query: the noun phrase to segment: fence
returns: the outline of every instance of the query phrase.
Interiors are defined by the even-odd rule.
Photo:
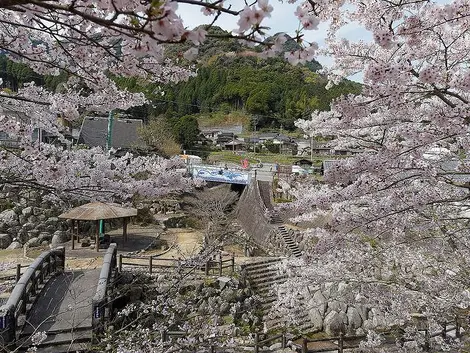
[[[171,340],[171,338],[183,338],[187,336],[187,332],[183,331],[173,331],[163,330],[161,333],[162,342],[167,342]],[[205,349],[206,348],[208,353],[215,353],[218,348],[218,347],[212,344],[208,344],[210,345],[205,345]],[[167,353],[171,353],[182,352],[181,347],[176,347],[178,348],[171,349],[166,351]]]
[[[339,353],[343,353],[345,349],[350,349],[359,348],[360,344],[366,337],[365,335],[346,336],[341,332],[338,337],[333,337],[313,339],[303,338],[301,346],[294,344],[297,348],[300,348],[302,353],[322,352],[326,351],[330,352],[335,351]],[[439,336],[446,338],[448,333],[455,330],[455,337],[459,338],[461,335],[461,327],[459,319],[456,319],[452,326],[447,323],[442,325],[443,329],[441,331],[430,333],[428,329],[424,328],[420,330],[424,332],[424,340],[423,351],[430,351],[431,347],[430,339]],[[383,333],[385,337],[394,342],[388,342],[395,346],[397,340],[402,346],[406,342],[410,342],[416,340],[411,338],[407,339],[401,337],[397,339],[397,335],[390,331]],[[314,343],[316,347],[309,347],[307,343]]]
[[[278,340],[282,341],[281,342],[281,348],[284,348],[283,349],[287,347],[287,339],[286,334],[281,334],[260,340],[260,338],[259,333],[255,333],[255,340],[254,353],[259,353],[259,349]]]
[[[190,267],[196,267],[207,275],[217,273],[222,276],[224,269],[229,268],[231,274],[233,274],[235,265],[234,257],[233,253],[230,258],[224,259],[219,255],[217,260],[209,259],[199,266],[197,262],[191,260],[171,259],[161,258],[157,255],[147,256],[126,255],[120,254],[118,260],[118,271],[122,272],[122,265],[128,265],[148,268],[148,271],[151,275],[154,271],[154,269],[163,268],[169,269],[173,268]],[[125,261],[129,259],[133,261]]]
[[[262,347],[272,343],[279,340],[281,341],[281,348],[287,348],[287,337],[285,334],[281,334],[261,340],[260,339],[260,334],[256,332],[255,336],[254,353],[258,353]],[[168,342],[172,338],[182,338],[187,336],[187,333],[183,331],[170,331],[164,330],[161,334],[162,342]],[[208,352],[211,353],[216,353],[217,346],[212,344],[207,346]],[[169,351],[169,353],[179,351],[179,347],[177,349]]]
[[[6,304],[0,308],[0,334],[5,345],[7,345],[15,342],[19,316],[26,314],[27,309],[27,305],[39,292],[43,288],[39,288],[53,275],[63,272],[65,260],[65,248],[62,247],[44,252],[32,263],[21,277],[15,286]],[[21,272],[21,267],[17,267],[17,271]]]
[[[14,274],[1,276],[0,278],[0,282],[3,281],[11,280],[15,280],[15,284],[16,283],[19,281],[22,274],[21,269],[29,267],[29,265],[16,264],[16,273]]]

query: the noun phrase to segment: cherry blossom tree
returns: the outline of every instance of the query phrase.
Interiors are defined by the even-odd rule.
[[[331,28],[324,53],[333,56],[336,64],[328,71],[333,85],[343,77],[360,72],[364,83],[361,95],[343,97],[335,101],[328,112],[315,112],[310,120],[299,120],[296,125],[310,135],[334,136],[335,147],[361,153],[339,160],[325,172],[324,182],[296,185],[297,199],[293,207],[300,211],[296,221],[323,222],[323,228],[311,226],[305,236],[314,240],[315,245],[309,249],[306,261],[311,265],[299,271],[292,267],[297,289],[325,281],[349,283],[353,302],[366,302],[373,307],[380,308],[389,326],[409,323],[414,312],[426,315],[431,324],[450,320],[460,309],[469,307],[468,277],[469,241],[469,219],[468,206],[470,174],[468,156],[469,136],[468,132],[470,88],[468,61],[470,4],[466,1],[451,1],[445,4],[432,1],[372,1],[310,2],[306,7],[322,19],[330,20]],[[357,23],[373,34],[373,42],[351,41],[340,38],[337,31],[347,23]],[[302,296],[292,290],[292,296]],[[303,286],[298,283],[303,278]]]
[[[55,119],[59,115],[70,120],[80,118],[88,112],[107,113],[116,109],[124,110],[145,103],[144,95],[120,90],[112,80],[113,76],[136,77],[155,82],[176,82],[187,79],[196,73],[188,62],[167,59],[163,46],[186,41],[195,45],[182,55],[190,61],[197,53],[197,47],[207,36],[207,28],[199,27],[193,30],[187,29],[178,13],[178,3],[190,4],[207,15],[209,26],[216,22],[221,14],[237,16],[239,28],[235,29],[232,36],[255,44],[263,43],[267,49],[260,56],[271,56],[280,50],[285,39],[282,35],[266,43],[267,29],[261,22],[272,14],[273,7],[265,0],[238,9],[221,1],[214,2],[181,0],[175,1],[127,1],[107,0],[91,2],[81,1],[39,1],[10,0],[0,2],[0,22],[1,30],[0,49],[9,59],[26,64],[36,72],[45,75],[66,74],[67,81],[61,85],[60,92],[51,92],[31,84],[14,92],[3,90],[0,94],[1,115],[0,130],[19,140],[19,149],[1,148],[0,155],[2,161],[0,183],[42,188],[54,195],[76,193],[88,198],[129,197],[132,192],[165,192],[177,190],[178,180],[184,190],[188,183],[167,170],[175,167],[173,162],[139,159],[135,160],[128,156],[113,162],[102,150],[77,151],[63,138],[61,128]],[[42,144],[30,136],[36,128],[59,137],[67,149]],[[316,45],[288,54],[288,60],[312,59]],[[313,28],[316,24],[311,14],[299,9],[299,16],[307,28]],[[140,169],[146,169],[147,175],[145,184]]]
[[[456,308],[468,306],[469,297],[467,275],[469,253],[467,201],[469,188],[468,135],[470,73],[468,69],[469,3],[465,0],[456,0],[443,4],[432,1],[374,0],[308,1],[292,6],[301,24],[294,38],[303,43],[302,49],[286,53],[285,58],[294,64],[312,59],[317,53],[332,56],[336,63],[326,71],[333,85],[344,77],[359,72],[363,73],[364,87],[361,95],[343,97],[334,102],[329,112],[316,112],[310,121],[299,121],[298,125],[310,134],[334,136],[338,148],[361,149],[361,153],[340,161],[325,176],[325,183],[297,184],[297,201],[294,205],[299,213],[298,221],[324,220],[325,227],[311,229],[303,236],[314,239],[315,245],[306,251],[306,265],[289,268],[297,284],[286,288],[292,295],[283,295],[284,305],[295,303],[296,293],[312,284],[328,281],[349,283],[353,299],[381,309],[388,325],[406,323],[416,311],[437,322],[454,316]],[[108,112],[114,109],[126,109],[144,102],[144,96],[119,90],[111,79],[112,75],[135,76],[163,82],[184,80],[195,73],[183,62],[172,62],[164,55],[164,46],[187,41],[195,45],[183,55],[190,60],[207,35],[206,29],[188,30],[178,15],[178,3],[190,4],[199,9],[215,24],[222,13],[238,16],[238,27],[232,35],[236,38],[265,46],[259,57],[269,57],[279,52],[285,39],[282,34],[265,43],[268,32],[262,23],[272,12],[273,4],[260,0],[239,9],[227,2],[217,1],[182,0],[157,2],[104,0],[91,3],[83,1],[38,1],[8,0],[0,2],[1,50],[13,60],[23,62],[41,74],[67,73],[68,79],[61,93],[52,93],[32,84],[14,93],[2,92],[0,96],[4,112],[0,119],[0,129],[20,138],[21,149],[1,151],[1,182],[35,186],[59,192],[88,191],[95,196],[97,190],[125,198],[137,191],[145,193],[180,180],[167,171],[174,167],[171,162],[129,157],[110,159],[103,151],[70,149],[41,145],[30,137],[34,126],[61,135],[55,119],[60,114],[72,119],[88,111]],[[322,20],[330,25],[325,49],[303,41],[304,31],[316,28]],[[338,32],[352,22],[372,33],[374,40],[370,43],[342,39]],[[31,122],[22,124],[7,111],[23,112]]]

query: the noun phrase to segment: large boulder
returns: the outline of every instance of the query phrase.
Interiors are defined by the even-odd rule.
[[[363,321],[359,312],[360,311],[353,307],[348,307],[347,311],[348,323],[348,329],[354,334],[355,330],[361,327]]]
[[[356,304],[355,307],[361,317],[362,321],[367,321],[365,320],[369,319],[369,308],[365,305],[360,304]]]
[[[53,235],[51,243],[53,247],[58,246],[68,241],[69,240],[68,233],[64,231],[55,231]]]
[[[25,217],[30,217],[33,213],[33,209],[30,205],[29,207],[25,207],[21,212]]]
[[[15,249],[19,249],[23,247],[23,246],[20,242],[16,241],[14,241],[6,248],[9,250]]]
[[[20,225],[25,223],[27,222],[27,218],[23,215],[21,214],[22,213],[18,214],[18,222]]]
[[[347,305],[344,303],[340,301],[336,300],[330,300],[330,302],[328,304],[328,310],[339,312],[346,312],[347,308]]]
[[[29,223],[25,223],[22,225],[22,229],[26,230],[27,231],[31,230],[35,228],[35,225],[32,223],[27,222]]]
[[[20,242],[24,244],[25,243],[29,240],[28,231],[24,229],[20,229],[16,232],[16,236]]]
[[[44,241],[50,242],[52,238],[52,235],[50,233],[46,232],[40,232],[38,236],[38,240],[42,243]]]
[[[35,229],[41,232],[45,231],[47,228],[45,224],[40,222],[41,223],[37,223]]]
[[[29,239],[25,244],[26,249],[27,248],[38,247],[40,244],[39,240],[37,239],[39,238],[33,238]]]
[[[4,223],[8,226],[14,226],[18,225],[18,216],[13,209],[8,209],[0,213],[0,223]]]
[[[326,313],[328,305],[328,301],[327,300],[320,290],[317,290],[309,301],[309,306],[317,308],[322,316]]]
[[[53,226],[58,225],[56,224],[60,221],[59,218],[55,217],[50,217],[46,220],[45,224],[48,226]]]
[[[335,311],[332,311],[328,313],[329,314],[325,317],[324,324],[324,330],[328,335],[335,336],[339,335],[340,332],[344,332],[345,326],[345,322],[347,325],[347,318],[346,314],[342,313],[339,313]]]
[[[38,218],[36,216],[32,215],[31,215],[27,218],[27,222],[30,223],[36,224],[38,222]]]
[[[32,210],[32,215],[37,216],[41,215],[42,213],[42,209],[38,207],[33,207]]]
[[[313,328],[317,330],[322,330],[323,328],[323,317],[319,310],[315,308],[313,308],[308,311],[308,315],[310,320],[313,325]]]
[[[12,242],[12,239],[10,235],[8,234],[3,233],[1,234],[0,235],[0,249],[5,249],[9,247]]]

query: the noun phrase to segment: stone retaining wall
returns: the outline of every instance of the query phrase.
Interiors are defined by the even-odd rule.
[[[247,186],[241,196],[237,205],[237,216],[238,222],[248,236],[250,240],[257,244],[262,249],[272,255],[285,255],[281,250],[285,248],[283,245],[283,241],[280,237],[276,227],[270,223],[266,213],[266,209],[261,199],[257,183],[253,182]]]

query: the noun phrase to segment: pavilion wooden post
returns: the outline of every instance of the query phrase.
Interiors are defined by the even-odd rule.
[[[128,219],[129,218],[125,217],[123,219],[123,238],[124,242],[127,242],[127,231]]]
[[[79,220],[76,220],[76,231],[77,243],[80,243],[79,230]]]
[[[71,235],[72,237],[72,250],[75,249],[75,220],[72,219]]]
[[[99,220],[96,220],[96,241],[95,239],[96,243],[96,251],[99,252],[99,247],[100,243],[99,232],[100,231],[99,227],[100,223]]]

